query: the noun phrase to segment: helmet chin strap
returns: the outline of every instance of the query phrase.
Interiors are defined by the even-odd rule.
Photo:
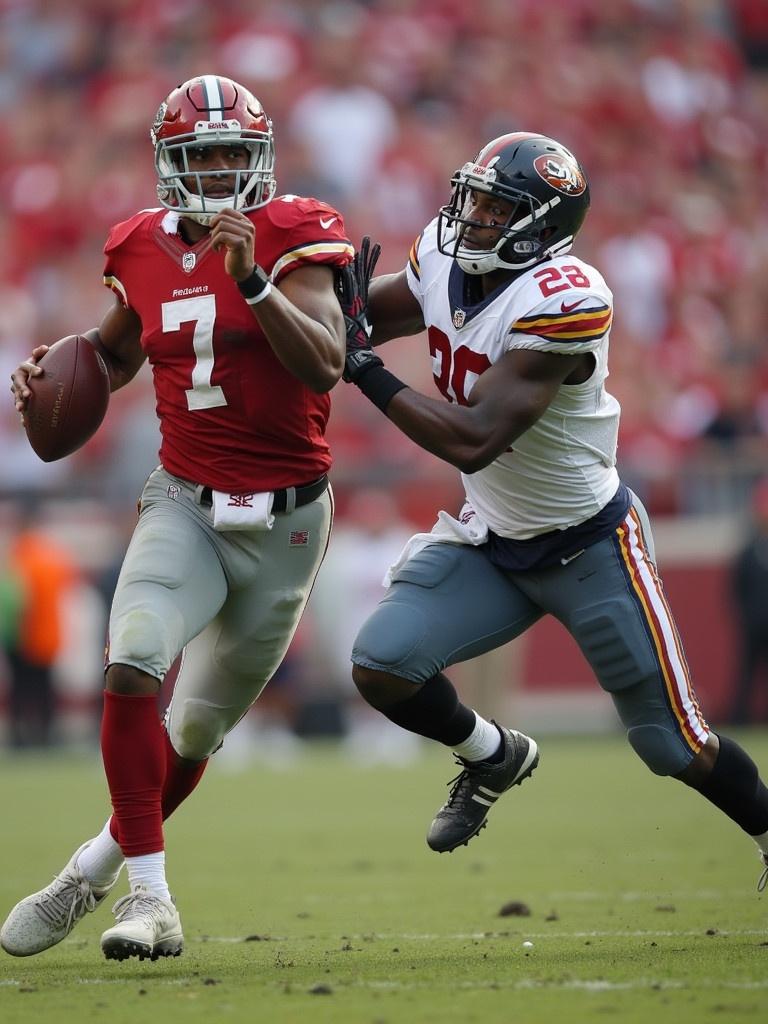
[[[472,275],[482,275],[498,268],[497,255],[494,251],[475,251],[465,250],[458,249],[455,257],[456,261],[461,269],[466,273]]]
[[[539,253],[527,260],[514,263],[503,260],[497,250],[477,251],[459,248],[455,257],[456,261],[464,272],[473,275],[482,275],[498,269],[514,271],[525,269],[541,261],[548,253]]]
[[[473,275],[481,275],[499,269],[515,271],[526,269],[537,264],[550,257],[567,254],[571,250],[573,242],[573,236],[569,236],[548,247],[543,249],[529,259],[513,263],[502,259],[497,249],[481,251],[471,250],[459,247],[456,251],[455,260],[465,273]]]
[[[196,210],[194,206],[183,206],[179,208],[180,215],[205,226],[209,226],[212,219],[220,210],[227,209],[237,209],[237,205],[231,202],[221,201],[209,201],[206,205],[211,208],[204,211],[200,210]]]
[[[243,197],[241,193],[228,196],[218,199],[198,196],[181,188],[177,188],[177,193],[181,204],[179,208],[183,215],[204,225],[209,225],[211,220],[216,214],[225,209],[240,209],[243,205]]]

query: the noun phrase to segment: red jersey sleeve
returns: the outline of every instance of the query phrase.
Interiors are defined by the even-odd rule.
[[[272,281],[277,284],[289,273],[303,265],[319,263],[340,267],[350,262],[354,255],[354,248],[347,237],[342,215],[329,205],[315,199],[288,195],[279,197],[267,206],[267,220],[273,230],[283,238],[282,251],[269,269]],[[256,238],[256,255],[259,260],[259,236]]]

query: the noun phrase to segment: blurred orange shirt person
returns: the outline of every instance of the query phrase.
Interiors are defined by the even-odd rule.
[[[77,570],[71,555],[59,544],[41,530],[29,529],[20,533],[10,545],[10,561],[22,582],[25,597],[20,622],[18,638],[19,653],[31,663],[43,666],[51,665],[55,660],[63,644],[63,628],[62,605],[66,591],[76,580]]]

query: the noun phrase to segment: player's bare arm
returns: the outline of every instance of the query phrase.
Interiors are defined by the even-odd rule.
[[[82,334],[99,351],[108,369],[111,393],[117,390],[133,379],[146,358],[140,344],[141,324],[135,313],[116,302],[105,315],[99,327],[90,329]],[[11,378],[11,389],[17,411],[23,412],[31,395],[28,385],[29,379],[40,375],[44,371],[38,364],[49,349],[48,345],[35,346],[29,357],[16,368]]]
[[[583,357],[558,355],[527,350],[512,350],[483,374],[472,389],[467,405],[449,404],[442,399],[431,399],[409,388],[398,391],[387,405],[386,414],[401,430],[419,445],[468,474],[476,472],[488,465],[506,450],[541,417],[554,398],[560,386],[580,368]]]
[[[255,308],[260,323],[278,359],[308,387],[317,392],[327,392],[340,380],[344,365],[346,336],[343,316],[336,297],[333,271],[329,266],[301,266],[286,277],[267,300]]]
[[[420,333],[425,327],[422,310],[408,285],[405,270],[398,273],[376,277],[370,283],[368,299],[368,317],[372,327],[371,342],[375,346],[395,338],[409,336]]]
[[[136,374],[144,362],[146,357],[140,342],[141,334],[141,322],[135,312],[116,301],[103,318],[99,328],[86,332],[84,336],[97,348],[107,366],[110,382],[110,390],[113,392],[125,386]]]
[[[327,266],[300,267],[284,279],[279,288],[272,288],[264,299],[250,306],[279,361],[304,384],[319,393],[330,390],[340,379],[345,358],[345,334],[344,321],[335,295],[333,271]],[[238,283],[246,282],[254,273],[256,266],[254,253],[258,246],[252,221],[236,210],[226,208],[216,215],[211,222],[212,243],[215,250],[224,252],[225,270]]]

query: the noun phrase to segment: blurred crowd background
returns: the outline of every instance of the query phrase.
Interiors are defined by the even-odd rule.
[[[768,6],[760,0],[537,0],[247,0],[0,0],[0,131],[5,156],[0,167],[0,380],[35,346],[96,325],[112,299],[101,283],[103,245],[109,226],[156,202],[150,126],[159,103],[176,84],[198,73],[219,73],[243,82],[259,97],[274,123],[279,192],[315,195],[340,209],[354,243],[366,232],[383,243],[380,272],[400,270],[414,238],[449,195],[451,174],[489,139],[512,130],[534,130],[553,136],[575,151],[589,174],[594,205],[577,244],[578,254],[599,267],[616,295],[609,386],[623,404],[619,457],[621,473],[657,517],[729,517],[746,530],[760,480],[768,471]],[[114,398],[104,425],[87,447],[62,462],[45,465],[31,452],[10,400],[0,404],[0,524],[6,570],[0,608],[13,609],[23,599],[10,571],[20,534],[33,529],[64,549],[90,614],[65,612],[64,646],[80,650],[69,670],[54,658],[59,676],[92,697],[99,668],[84,682],[83,646],[100,648],[103,613],[132,522],[135,498],[156,460],[158,437],[150,375],[145,372]],[[457,473],[412,445],[351,388],[336,387],[331,427],[338,512],[336,539],[324,576],[354,594],[359,610],[378,597],[379,576],[407,533],[429,528],[440,506],[453,511],[461,501]],[[346,674],[349,626],[316,599],[274,700],[278,715],[301,687]],[[430,391],[431,369],[424,338],[389,345],[388,363],[414,385]]]

